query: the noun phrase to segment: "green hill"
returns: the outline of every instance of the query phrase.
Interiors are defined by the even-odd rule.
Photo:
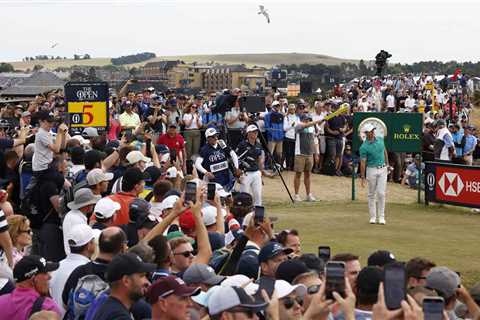
[[[270,67],[274,65],[287,64],[315,64],[338,65],[344,62],[358,63],[358,60],[346,59],[342,59],[325,55],[306,53],[266,53],[262,54],[224,54],[202,55],[161,56],[157,57],[144,62],[125,66],[129,67],[136,66],[136,67],[145,65],[148,62],[166,60],[181,60],[187,63],[197,62],[204,63],[213,61],[222,64],[245,64],[249,66],[257,65],[258,66]],[[43,65],[44,68],[52,70],[59,67],[70,67],[75,65],[92,66],[104,66],[111,65],[110,58],[95,58],[86,60],[75,60],[71,59],[61,60],[48,60],[9,62],[18,70],[23,70],[32,69],[36,65]]]

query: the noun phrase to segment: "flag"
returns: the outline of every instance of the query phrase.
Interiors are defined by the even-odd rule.
[[[454,73],[451,79],[454,81],[456,81],[458,77],[458,75],[462,74],[461,73],[461,69],[459,68],[457,68]]]

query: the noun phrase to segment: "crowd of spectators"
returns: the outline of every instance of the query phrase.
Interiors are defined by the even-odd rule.
[[[335,253],[330,259],[302,251],[302,235],[295,229],[277,230],[269,215],[257,220],[255,212],[262,199],[261,189],[236,191],[233,183],[250,174],[252,166],[265,177],[282,170],[295,170],[295,200],[299,201],[300,178],[303,172],[307,201],[316,201],[310,189],[310,175],[320,173],[341,176],[355,174],[351,141],[353,135],[352,118],[354,112],[420,112],[424,114],[423,157],[471,165],[478,159],[479,149],[476,128],[470,124],[472,85],[468,77],[435,79],[423,75],[417,79],[411,76],[364,78],[335,88],[329,97],[317,97],[310,103],[301,99],[293,103],[280,93],[267,93],[265,112],[250,114],[237,102],[225,113],[216,113],[217,94],[188,96],[156,92],[151,88],[121,96],[111,95],[109,107],[109,128],[104,132],[95,128],[85,128],[82,133],[73,132],[65,123],[65,104],[61,92],[40,96],[26,105],[7,105],[1,109],[0,144],[0,245],[2,252],[0,264],[0,319],[257,319],[423,319],[422,304],[425,297],[441,297],[444,302],[444,316],[449,319],[480,319],[480,291],[478,285],[469,291],[463,287],[458,274],[423,257],[415,257],[401,264],[406,273],[408,295],[398,310],[387,310],[384,294],[384,267],[398,262],[392,252],[373,249],[365,267],[355,253]],[[414,155],[394,154],[389,158],[394,169],[390,177],[393,181],[414,186],[421,163],[412,160]],[[345,291],[328,298],[325,266],[328,260],[343,262],[345,266]],[[214,170],[204,164],[221,156],[228,157],[228,167]],[[347,102],[350,107],[348,113],[325,121],[325,117]],[[254,148],[246,151],[238,146],[249,142]],[[230,94],[238,97],[246,94],[234,88]],[[228,172],[227,180],[220,180],[217,172]],[[215,182],[213,192],[207,187]],[[187,189],[194,182],[196,190]]]

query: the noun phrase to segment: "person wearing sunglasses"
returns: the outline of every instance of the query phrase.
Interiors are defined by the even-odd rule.
[[[12,215],[7,217],[8,226],[8,230],[13,246],[12,250],[13,262],[13,266],[22,259],[25,254],[25,249],[32,244],[32,231],[30,227],[30,222],[28,218],[22,215]]]
[[[307,293],[304,297],[304,305],[303,303],[304,311],[308,309],[312,300],[313,295],[319,292],[322,282],[317,273],[313,271],[301,274],[296,277],[292,283],[295,285],[299,284],[303,284],[307,289]]]
[[[304,305],[304,298],[307,293],[307,289],[305,285],[301,284],[293,285],[284,280],[275,280],[275,292],[278,297],[279,301],[279,320],[296,320],[302,318],[302,314],[304,310],[303,303]]]

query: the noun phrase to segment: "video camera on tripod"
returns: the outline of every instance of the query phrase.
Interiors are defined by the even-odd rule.
[[[388,58],[391,58],[392,56],[391,54],[384,50],[382,50],[376,55],[375,59],[375,63],[377,67],[377,76],[381,76],[383,69],[385,66]]]

